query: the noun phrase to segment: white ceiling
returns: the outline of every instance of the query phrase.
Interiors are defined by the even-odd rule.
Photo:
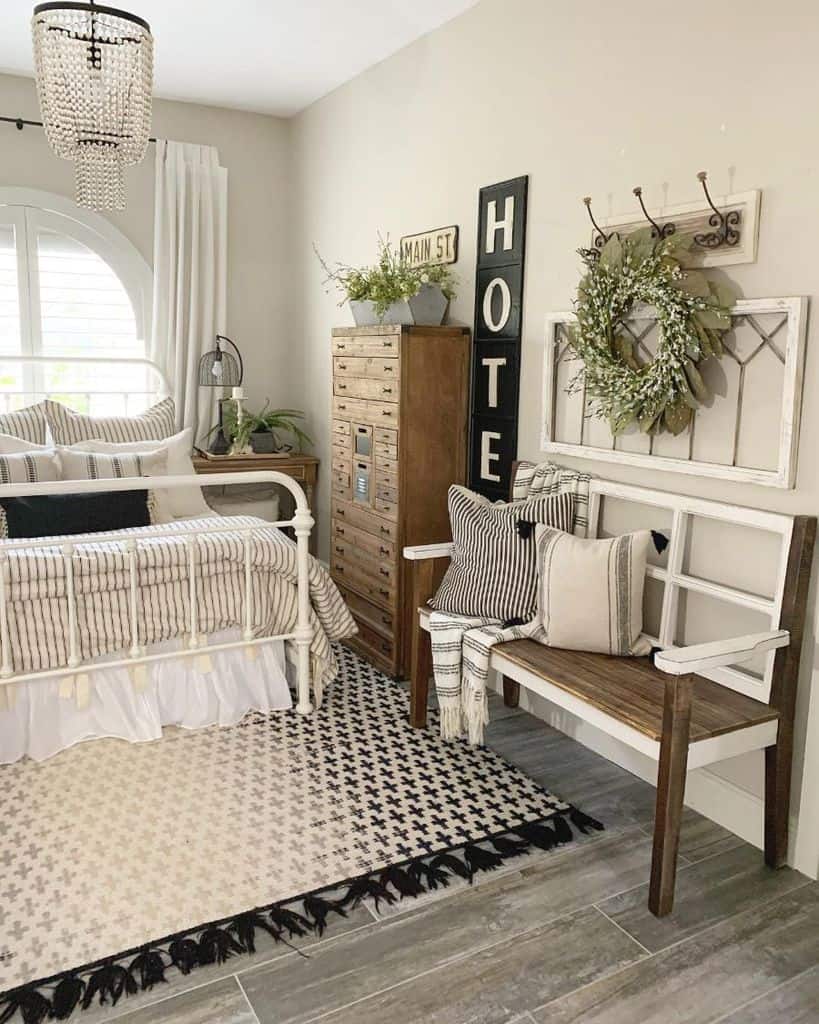
[[[121,6],[149,21],[155,40],[155,94],[160,97],[290,116],[354,76],[471,7],[478,0],[198,0],[109,0],[110,6]],[[31,76],[33,72],[29,23],[35,0],[2,0],[0,7],[0,71]]]

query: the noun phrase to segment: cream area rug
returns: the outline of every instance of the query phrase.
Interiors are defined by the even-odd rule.
[[[41,763],[24,760],[0,769],[0,1024],[63,1019],[95,1002],[110,1003],[163,981],[172,970],[189,971],[254,949],[254,933],[262,930],[283,941],[325,928],[365,898],[390,903],[496,867],[534,847],[545,849],[571,841],[574,829],[599,829],[603,826],[550,794],[490,750],[440,738],[434,714],[428,731],[409,728],[407,693],[342,646],[335,647],[341,673],[328,690],[322,709],[305,718],[292,711],[248,715],[238,726],[194,731],[166,730],[161,740],[139,744],[106,739],[82,744]]]

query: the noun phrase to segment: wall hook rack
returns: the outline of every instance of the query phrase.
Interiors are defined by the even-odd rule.
[[[642,196],[642,189],[640,185],[633,189],[633,194],[638,200],[644,216],[650,224],[652,229],[652,237],[659,241],[664,239],[674,234],[676,230],[676,225],[672,222],[668,222],[662,225],[658,224],[649,214],[645,206]]]
[[[705,248],[713,249],[723,245],[730,246],[736,246],[740,240],[740,233],[737,229],[741,221],[741,213],[737,210],[731,210],[725,215],[714,205],[707,186],[707,171],[701,171],[696,175],[702,186],[707,203],[713,212],[708,222],[714,231],[695,235],[694,240],[696,244]]]
[[[595,249],[601,249],[607,243],[611,235],[606,235],[597,223],[591,209],[591,197],[587,196],[583,198],[583,202],[586,207],[588,214],[596,233],[593,242]]]

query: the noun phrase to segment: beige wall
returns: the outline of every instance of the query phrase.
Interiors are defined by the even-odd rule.
[[[592,194],[599,214],[633,210],[632,187],[641,183],[649,205],[697,199],[696,171],[708,168],[714,191],[764,190],[758,262],[727,271],[747,297],[816,293],[815,226],[819,213],[819,145],[813,123],[819,92],[815,55],[819,18],[810,0],[787,0],[775,6],[729,0],[672,5],[636,0],[559,3],[554,0],[485,0],[474,9],[353,80],[293,120],[293,240],[302,306],[291,331],[299,341],[304,400],[321,441],[319,454],[329,462],[330,327],[350,319],[321,288],[321,271],[310,249],[314,240],[329,261],[362,262],[372,259],[377,231],[399,235],[454,222],[461,227],[460,291],[451,311],[454,321],[472,324],[477,190],[480,186],[524,173],[531,175],[525,292],[519,453],[539,459],[543,325],[546,311],[568,308],[578,279],[576,248],[589,238],[581,196]],[[789,512],[818,512],[819,479],[813,441],[819,429],[815,315],[808,348],[798,487],[790,492],[583,462],[592,471],[626,481]],[[819,732],[819,687],[810,710],[812,634],[800,698],[799,781],[809,715],[815,716],[805,772],[808,788],[795,791],[812,813],[803,812],[799,836],[799,865],[815,873],[819,861],[819,800],[813,785],[819,774],[819,755],[812,734]],[[710,811],[733,824],[751,807],[756,816],[748,831],[759,833],[760,756],[729,763],[703,784],[723,803]],[[324,486],[319,512],[327,552],[328,488]]]
[[[282,331],[287,290],[283,272],[288,164],[289,127],[286,121],[275,118],[183,103],[155,101],[153,134],[159,137],[216,146],[229,174],[228,334],[237,342],[247,362],[246,379],[249,401],[260,406],[268,396],[274,404],[292,404],[292,396],[287,385],[289,347]],[[27,128],[20,132],[13,126],[0,124],[0,186],[24,186],[73,197],[73,165],[54,156],[40,128]],[[144,163],[127,171],[128,209],[109,217],[130,239],[152,265],[153,228],[154,150],[151,145]],[[0,75],[0,114],[39,120],[39,109],[33,79]]]

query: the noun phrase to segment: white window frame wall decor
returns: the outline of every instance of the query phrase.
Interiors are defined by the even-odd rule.
[[[768,469],[625,451],[613,448],[604,448],[582,443],[570,443],[555,440],[554,429],[558,391],[556,383],[557,366],[555,356],[560,328],[577,320],[572,312],[552,313],[546,317],[545,348],[543,370],[543,414],[541,451],[639,467],[783,488],[795,487],[800,422],[808,305],[807,297],[784,297],[739,300],[731,310],[732,316],[753,319],[755,314],[782,313],[782,330],[777,332],[777,346],[782,337],[784,368],[781,418],[776,469]],[[742,394],[741,387],[736,403],[741,412]],[[767,344],[763,331],[760,335],[761,344]],[[707,416],[707,408],[697,414]],[[758,334],[762,329],[755,325]]]
[[[88,365],[88,392],[100,393],[94,386],[95,369],[103,364],[120,363],[145,370],[149,374],[148,395],[158,399],[168,393],[168,383],[149,358],[153,279],[151,268],[131,241],[101,215],[79,208],[69,199],[44,191],[14,187],[0,188],[0,222],[14,228],[17,257],[18,295],[21,336],[21,354],[1,358],[24,366],[23,394],[28,402],[50,396],[43,388],[39,366],[48,363],[66,363],[76,367]],[[46,356],[42,354],[38,277],[29,269],[37,263],[37,231],[45,229],[71,238],[95,253],[107,264],[117,277],[128,297],[133,310],[138,342],[142,343],[143,355],[119,357],[114,353],[109,357],[73,355]],[[6,392],[6,402],[17,393]]]

